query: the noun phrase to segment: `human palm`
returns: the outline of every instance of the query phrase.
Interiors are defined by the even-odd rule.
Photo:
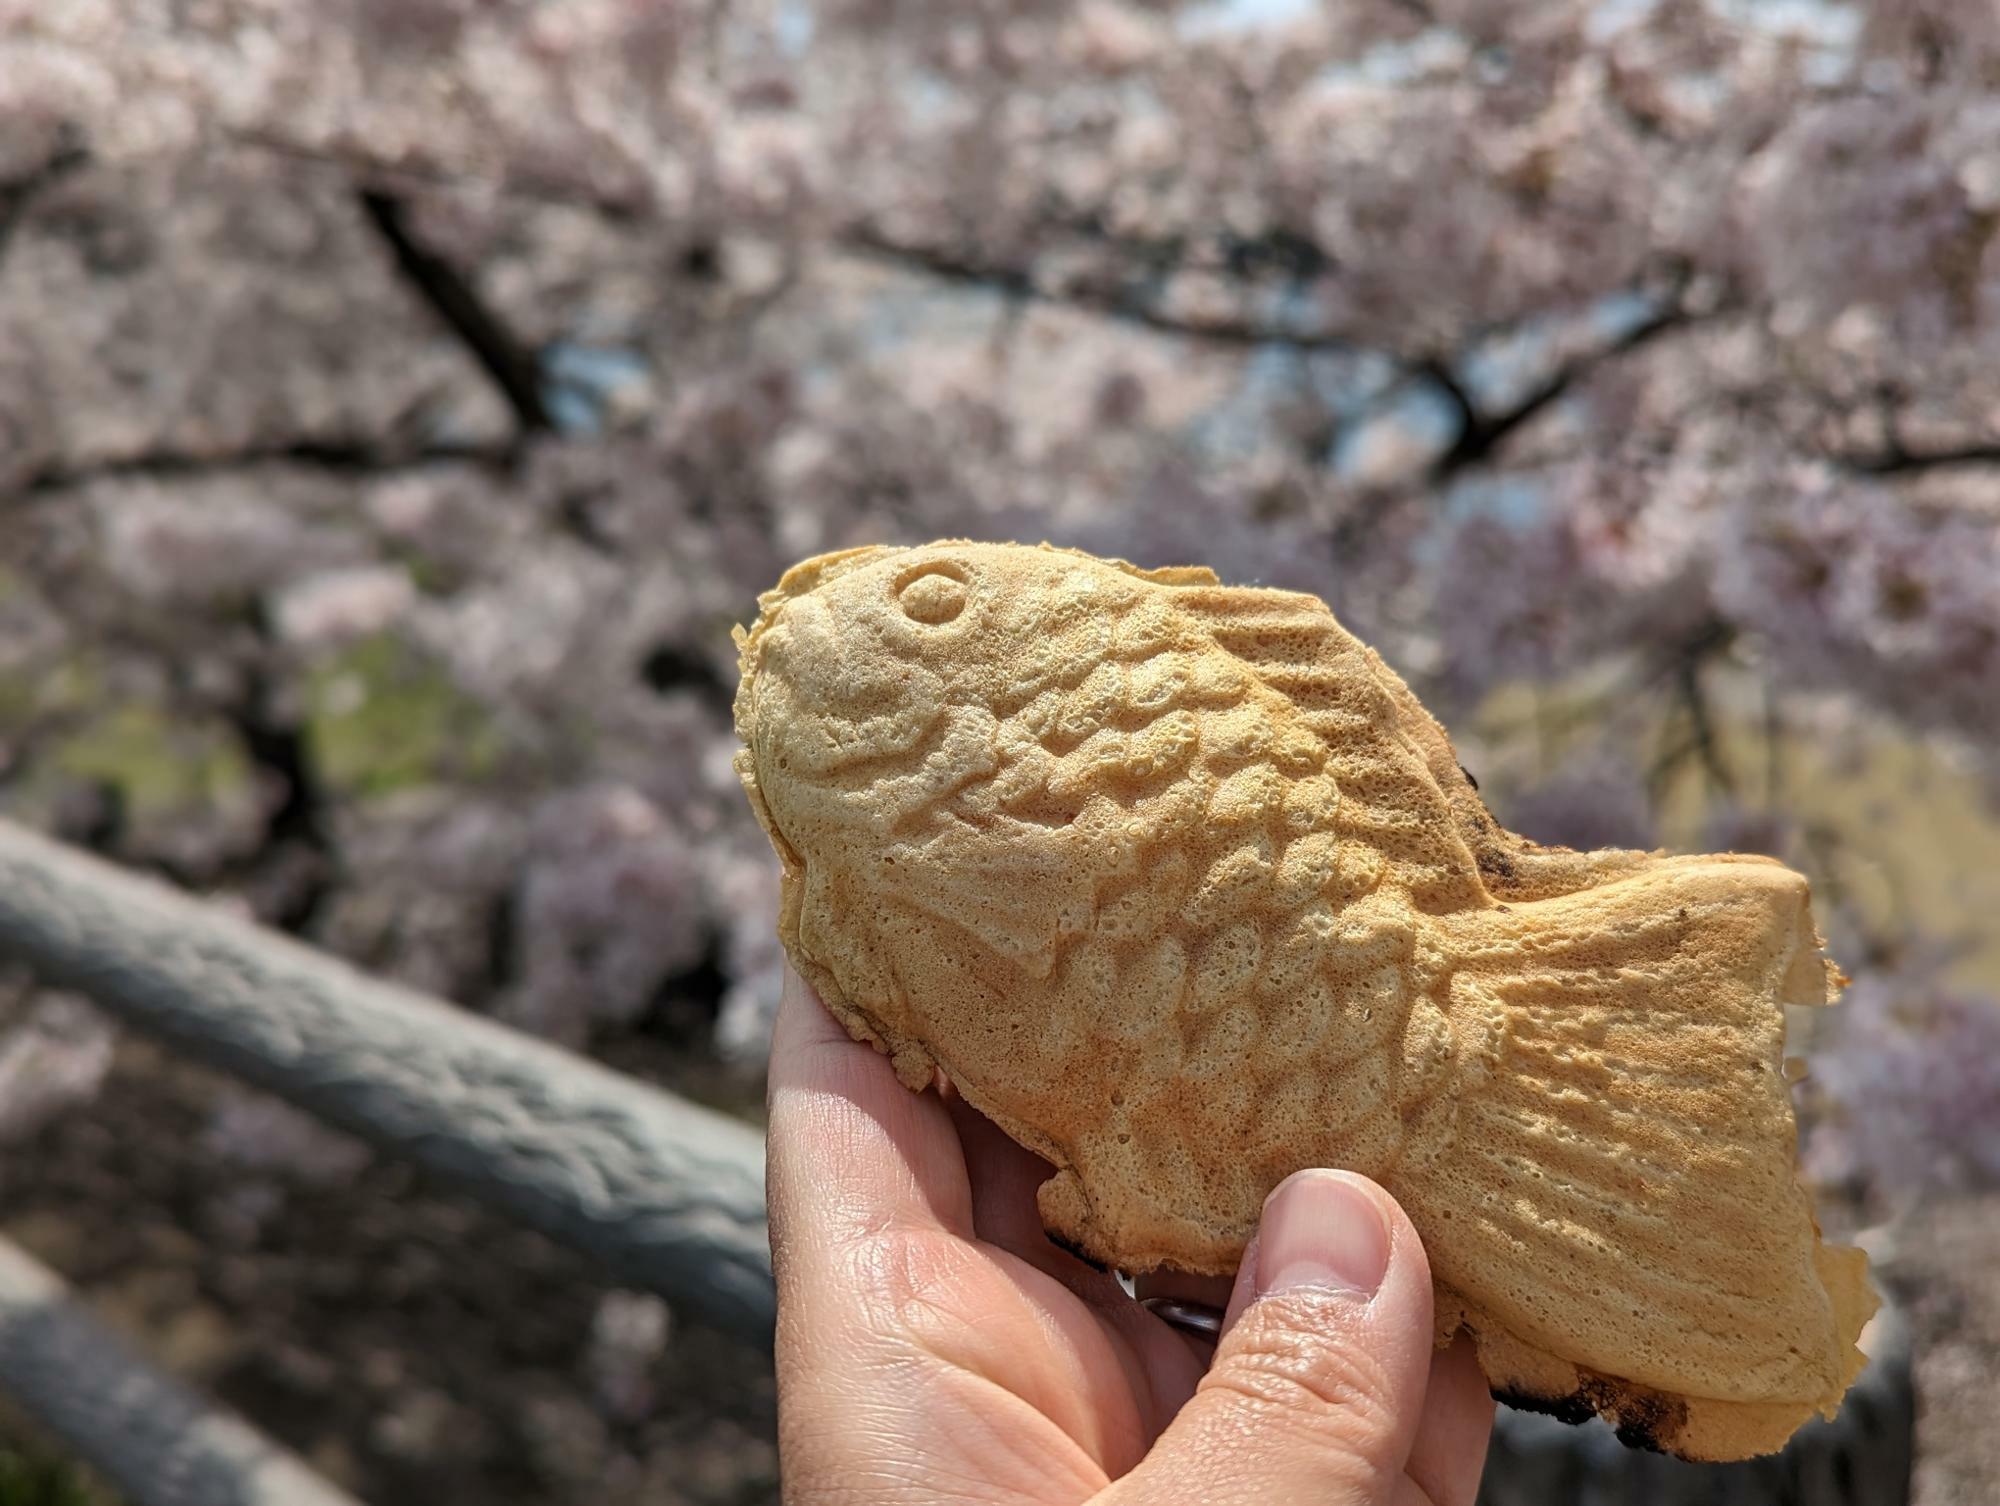
[[[771,1061],[769,1198],[777,1291],[781,1466],[787,1503],[1136,1503],[1314,1500],[1467,1506],[1475,1493],[1493,1407],[1467,1348],[1431,1354],[1429,1277],[1414,1231],[1383,1193],[1358,1179],[1317,1173],[1299,1193],[1281,1189],[1236,1282],[1162,1284],[1169,1292],[1227,1305],[1222,1349],[1163,1322],[1106,1274],[1048,1242],[1034,1196],[1052,1170],[951,1093],[908,1093],[883,1056],[853,1041],[798,981],[789,978]],[[1380,1206],[1374,1232],[1352,1230],[1355,1187]],[[1343,1273],[1372,1240],[1378,1290]],[[1278,1229],[1281,1197],[1305,1211]]]

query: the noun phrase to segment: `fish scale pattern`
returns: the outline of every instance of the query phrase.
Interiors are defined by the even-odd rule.
[[[1384,1174],[1404,1149],[1404,1124],[1422,1120],[1428,1156],[1447,1145],[1452,1026],[1442,1008],[1411,991],[1410,891],[1432,898],[1470,865],[1448,870],[1398,814],[1427,779],[1418,756],[1390,737],[1347,738],[1337,761],[1310,716],[1379,731],[1388,707],[1362,650],[1312,597],[1184,588],[1170,601],[1137,603],[1099,662],[1073,665],[1074,687],[1045,689],[998,730],[1005,773],[972,804],[1062,818],[1083,801],[1114,806],[1096,824],[1128,830],[1153,857],[1093,891],[1090,923],[1058,943],[1055,1014],[1107,1054],[1138,1053],[1140,1091],[1120,1096],[1097,1139],[1115,1160],[1131,1158],[1130,1181],[1170,1205],[1189,1181],[1219,1182],[1248,1160],[1277,1179],[1297,1154],[1296,1125],[1319,1126],[1318,1159]],[[1189,1123],[1186,1083],[1205,1083],[1200,1113]],[[1268,1127],[1243,1144],[1244,1119]],[[1287,692],[1310,694],[1303,716]],[[1342,1071],[1365,1059],[1376,1070]]]

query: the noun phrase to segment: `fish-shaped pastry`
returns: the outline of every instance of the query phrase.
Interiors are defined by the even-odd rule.
[[[1436,1281],[1439,1341],[1468,1328],[1495,1393],[1575,1417],[1601,1412],[1630,1440],[1709,1460],[1773,1451],[1813,1412],[1831,1415],[1864,1361],[1855,1340],[1876,1302],[1860,1251],[1824,1245],[1796,1169],[1780,1005],[1825,1003],[1839,976],[1822,957],[1803,877],[1768,858],[1545,849],[1498,827],[1459,766],[1444,732],[1392,671],[1309,594],[1223,587],[1206,568],[1148,570],[1051,547],[948,542],[828,554],[789,570],[740,641],[739,772],[784,866],[781,933],[792,960],[850,1032],[891,1054],[901,1081],[920,1090],[941,1067],[967,1100],[1058,1169],[1039,1191],[1043,1222],[1060,1241],[1122,1270],[1233,1271],[1272,1186],[1300,1166],[1350,1167],[1387,1186],[1423,1236]]]

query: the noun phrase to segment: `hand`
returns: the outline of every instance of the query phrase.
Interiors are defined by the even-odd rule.
[[[1467,1342],[1434,1353],[1429,1268],[1415,1229],[1387,1192],[1350,1172],[1301,1171],[1274,1191],[1229,1295],[1219,1348],[1172,1328],[1126,1294],[1116,1281],[1046,1239],[1033,1195],[1052,1170],[952,1094],[907,1092],[884,1056],[850,1039],[803,983],[789,973],[770,1066],[769,1199],[777,1286],[780,1461],[787,1506],[938,1506],[941,1502],[1117,1506],[1323,1506],[1472,1506],[1494,1409]]]

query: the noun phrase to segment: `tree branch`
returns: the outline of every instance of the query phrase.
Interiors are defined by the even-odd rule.
[[[1480,433],[1487,423],[1449,363],[1441,357],[1427,356],[1410,367],[1410,375],[1434,384],[1452,408],[1459,425],[1459,437],[1452,450],[1433,463],[1435,469],[1442,472],[1450,461],[1453,469],[1459,464],[1470,464],[1477,455],[1454,463],[1453,456],[1468,443],[1468,437]],[[1479,443],[1479,456],[1489,451],[1498,439],[1485,439]]]
[[[983,261],[943,248],[903,244],[864,226],[841,232],[835,243],[851,253],[962,284],[980,287],[1010,298],[1078,308],[1161,333],[1243,347],[1274,345],[1301,350],[1355,350],[1352,339],[1332,333],[1299,332],[1248,320],[1190,321],[1167,315],[1134,297],[1108,292],[1080,291],[1057,294],[1038,287],[1022,269]]]
[[[403,199],[379,189],[360,188],[358,200],[371,223],[389,247],[402,274],[473,355],[506,399],[523,433],[551,431],[554,427],[542,397],[539,361],[536,352],[518,339],[483,301],[463,275],[409,232]]]
[[[513,458],[511,449],[471,445],[440,445],[396,449],[357,439],[307,440],[251,445],[227,451],[164,449],[108,458],[77,466],[51,465],[33,473],[12,488],[0,489],[0,497],[62,491],[106,479],[133,477],[195,477],[264,465],[292,465],[359,477],[386,474],[427,465],[457,462],[501,467]]]
[[[418,185],[443,191],[503,195],[523,201],[586,211],[620,224],[642,221],[651,206],[649,194],[638,184],[621,191],[598,183],[582,182],[560,174],[512,168],[498,175],[406,156],[392,160],[361,151],[314,145],[290,140],[268,130],[238,129],[225,132],[225,140],[302,162],[337,169],[346,179],[368,182],[389,193],[388,185]]]
[[[1488,458],[1508,437],[1560,399],[1601,363],[1636,349],[1670,331],[1713,316],[1713,312],[1696,315],[1673,303],[1627,333],[1563,366],[1510,407],[1493,414],[1482,414],[1445,360],[1435,357],[1426,358],[1412,369],[1437,385],[1459,414],[1462,424],[1457,440],[1432,464],[1431,481],[1442,481]]]
[[[1702,676],[1702,659],[1693,653],[1683,659],[1679,675],[1679,691],[1691,723],[1691,749],[1699,758],[1712,783],[1725,794],[1733,798],[1736,792],[1736,782],[1722,752]]]
[[[1870,476],[1910,475],[1939,469],[2000,463],[2000,442],[1987,442],[1931,452],[1910,452],[1897,444],[1875,455],[1842,455],[1835,457],[1838,464],[1854,474]]]
[[[1424,0],[1386,0],[1390,6],[1426,26],[1435,26],[1439,24],[1437,15]]]
[[[76,133],[66,128],[59,135],[54,149],[45,161],[19,180],[0,184],[0,255],[4,252],[33,200],[65,176],[83,167],[89,161],[89,153]]]
[[[330,797],[300,716],[280,712],[275,685],[265,662],[250,665],[239,697],[222,709],[249,761],[279,785],[281,792],[267,820],[258,858],[260,864],[289,850],[302,855],[307,868],[282,895],[282,906],[269,922],[291,934],[305,934],[323,907],[333,886],[333,870],[338,860],[331,834]],[[268,642],[272,632],[262,610],[256,614],[258,636]]]
[[[1703,672],[1711,659],[1728,648],[1734,637],[1734,629],[1720,618],[1709,618],[1665,654],[1662,673],[1672,676],[1675,683],[1675,707],[1688,718],[1688,735],[1659,753],[1648,773],[1647,784],[1657,795],[1665,780],[1685,758],[1696,756],[1713,786],[1733,799],[1737,792],[1737,782],[1725,756],[1709,702]],[[1662,730],[1663,741],[1674,725],[1671,715]]]

